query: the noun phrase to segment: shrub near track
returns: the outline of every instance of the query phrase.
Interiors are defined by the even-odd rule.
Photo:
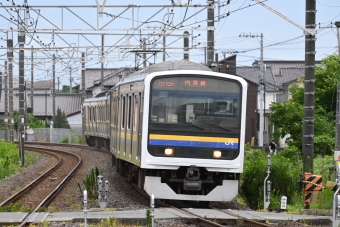
[[[19,166],[19,151],[18,147],[13,144],[14,143],[8,142],[0,141],[0,181],[15,174],[23,169],[24,167]],[[32,154],[28,152],[25,152],[25,166],[32,165],[30,164],[35,163],[36,159],[35,155]]]
[[[271,163],[270,174],[268,179],[271,183],[270,203],[269,208],[280,208],[281,199],[282,195],[287,197],[287,205],[289,210],[298,210],[303,209],[304,203],[304,191],[298,192],[298,182],[300,178],[300,174],[303,174],[303,162],[298,148],[291,146],[277,153],[277,155],[271,155]],[[264,181],[267,175],[267,158],[268,154],[263,150],[254,150],[250,149],[245,153],[244,172],[241,177],[241,181],[240,194],[250,208],[256,210],[263,209],[264,205],[264,198],[263,191]],[[316,175],[322,175],[323,179],[323,185],[326,185],[326,181],[334,181],[333,170],[333,157],[329,156],[316,156],[314,160],[314,169],[313,173]],[[311,209],[332,209],[332,193],[330,188],[326,188],[319,192],[313,194]]]
[[[0,180],[1,180],[12,175],[20,170],[20,166],[18,165],[19,161],[19,157],[18,146],[17,148],[14,144],[7,142],[2,142],[1,140],[0,145]]]

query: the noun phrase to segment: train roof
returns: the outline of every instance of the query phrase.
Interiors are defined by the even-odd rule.
[[[84,103],[88,102],[99,101],[105,100],[109,99],[110,96],[103,96],[99,97],[94,97],[88,98],[84,100]]]
[[[136,81],[143,80],[148,74],[156,72],[168,71],[181,70],[192,70],[209,71],[211,72],[212,70],[204,65],[197,63],[185,60],[175,60],[171,61],[167,61],[155,64],[150,66],[146,68],[135,72],[127,76],[120,82],[115,85],[118,86],[122,84],[128,83],[132,81]]]
[[[167,61],[155,64],[148,67],[142,70],[140,70],[129,75],[128,77],[141,74],[149,74],[155,72],[167,71],[178,70],[197,70],[208,71],[212,71],[212,70],[204,65],[197,63],[185,60],[175,60],[171,61]]]

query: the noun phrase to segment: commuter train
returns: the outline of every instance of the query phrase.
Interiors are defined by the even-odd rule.
[[[149,195],[153,194],[157,199],[172,200],[219,201],[230,201],[235,198],[238,193],[240,175],[243,171],[244,155],[246,106],[248,83],[243,79],[236,76],[214,72],[206,66],[188,61],[180,60],[159,63],[133,73],[124,78],[102,97],[90,98],[85,100],[83,104],[83,113],[85,128],[86,141],[88,145],[107,148],[112,154],[113,160],[117,172],[146,191]]]

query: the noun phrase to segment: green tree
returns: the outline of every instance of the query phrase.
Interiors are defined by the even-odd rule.
[[[64,111],[61,111],[60,107],[57,108],[57,113],[54,119],[53,126],[55,128],[61,128],[70,129],[69,122],[68,124],[67,118]]]
[[[315,98],[314,119],[314,149],[316,154],[331,155],[333,151],[335,132],[335,121],[334,114],[336,103],[336,94],[337,82],[340,81],[340,67],[338,63],[339,57],[335,55],[331,55],[322,61],[322,65],[316,68],[315,76],[316,80],[315,87],[316,93]],[[272,103],[270,108],[272,112],[270,119],[275,125],[274,137],[278,136],[283,137],[288,136],[286,142],[291,146],[293,145],[302,150],[302,122],[304,115],[304,88],[293,85],[289,90],[292,98],[283,103]]]

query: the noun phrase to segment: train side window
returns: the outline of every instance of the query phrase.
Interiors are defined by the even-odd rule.
[[[130,129],[131,127],[131,114],[132,116],[131,112],[132,100],[132,96],[128,96],[128,112],[127,119],[128,123],[127,124],[127,128]]]
[[[126,114],[125,107],[125,101],[126,101],[125,97],[122,97],[122,120],[121,124],[122,122],[121,127],[124,128],[125,128],[125,112]]]
[[[89,121],[91,122],[93,117],[92,116],[92,107],[90,107],[92,106],[88,107],[89,113]]]
[[[134,131],[138,130],[136,128],[139,114],[137,113],[139,113],[138,108],[139,104],[138,95],[135,95],[135,99],[134,102],[135,100],[134,108],[133,123],[133,131]]]
[[[93,107],[93,120],[95,123],[96,119],[96,107]]]

